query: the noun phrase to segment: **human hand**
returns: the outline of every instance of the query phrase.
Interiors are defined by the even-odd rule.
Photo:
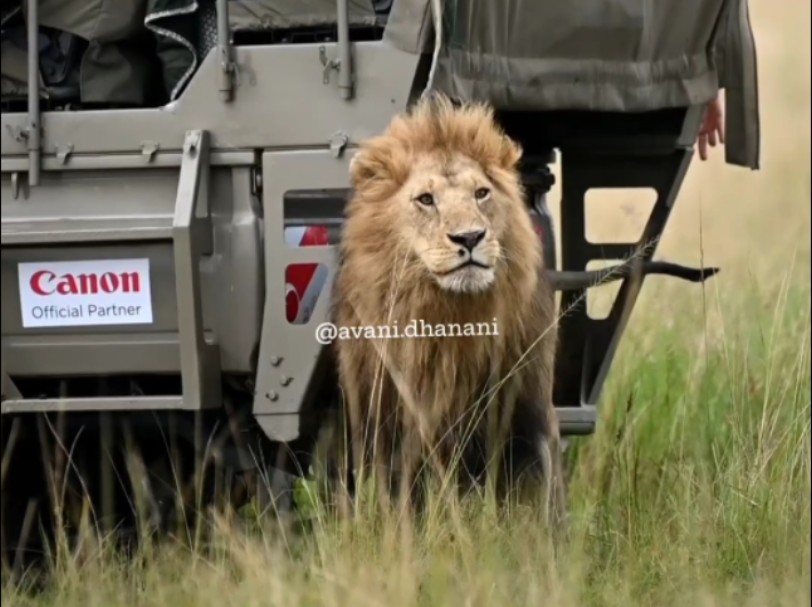
[[[707,104],[697,140],[700,158],[704,161],[708,159],[708,144],[712,147],[716,147],[717,143],[724,144],[724,127],[723,110],[717,93],[717,96]]]

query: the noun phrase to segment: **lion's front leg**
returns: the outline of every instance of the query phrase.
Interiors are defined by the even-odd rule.
[[[506,455],[506,480],[521,503],[530,504],[539,504],[539,497],[547,519],[553,528],[561,529],[566,515],[566,492],[562,446],[556,412],[552,404],[529,400],[525,395],[517,404],[513,418],[511,437]]]
[[[339,497],[344,498],[346,508],[356,498],[358,492],[375,466],[375,458],[380,455],[380,450],[375,443],[380,442],[379,434],[376,430],[376,417],[374,407],[371,403],[375,396],[370,393],[372,389],[364,379],[363,369],[364,361],[363,353],[356,349],[345,348],[339,355],[339,373],[342,396],[342,412],[341,419],[343,426],[340,437],[343,441],[343,449],[334,454],[341,468],[339,478],[344,481],[339,489]]]
[[[326,445],[328,466],[328,489],[331,499],[335,500],[340,509],[346,514],[352,511],[352,503],[356,495],[357,483],[356,469],[363,458],[362,443],[359,439],[359,428],[361,427],[360,392],[356,383],[352,381],[342,381],[340,406],[332,420]]]
[[[567,504],[566,493],[566,480],[564,470],[562,444],[557,431],[552,435],[539,437],[539,458],[541,462],[541,474],[543,478],[544,504],[547,518],[554,529],[561,530],[565,528]]]
[[[346,497],[354,501],[369,483],[381,480],[381,474],[390,466],[392,457],[391,448],[391,389],[384,369],[374,350],[354,344],[342,344],[338,357],[339,378],[341,387],[347,452],[343,455],[348,467],[344,470],[348,491]]]

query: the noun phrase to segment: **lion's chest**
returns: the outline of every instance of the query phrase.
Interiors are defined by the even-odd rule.
[[[504,344],[497,336],[469,336],[439,337],[435,336],[401,339],[387,344],[386,367],[394,388],[393,397],[403,404],[445,419],[450,415],[457,417],[477,409],[479,405],[497,400],[516,379],[510,376],[510,365]]]
[[[390,388],[383,388],[384,400],[391,401],[385,409],[404,407],[429,413],[439,422],[439,417],[456,419],[484,405],[498,408],[501,401],[515,393],[525,371],[515,368],[518,362],[520,367],[523,308],[519,300],[508,301],[496,295],[486,295],[473,301],[451,302],[438,298],[423,299],[407,290],[388,312],[385,324],[391,333],[386,339],[366,341],[364,363],[374,377],[383,371]],[[381,317],[372,310],[363,316]]]

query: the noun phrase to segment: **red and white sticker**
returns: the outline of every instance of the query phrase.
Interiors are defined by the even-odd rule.
[[[316,263],[290,264],[286,270],[286,313],[288,322],[295,324],[307,323],[328,276],[328,270],[326,266]],[[298,226],[286,228],[284,232],[286,243],[292,246],[321,246],[329,244],[327,228],[319,226]]]
[[[150,276],[148,259],[116,259],[60,262],[28,262],[19,264],[18,271],[22,323],[24,328],[72,326],[145,324],[153,322]]]

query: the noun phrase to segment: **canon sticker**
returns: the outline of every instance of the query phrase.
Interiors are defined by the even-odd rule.
[[[60,262],[32,262],[19,264],[18,273],[23,328],[95,325],[147,324],[153,321],[148,259],[122,259]]]

